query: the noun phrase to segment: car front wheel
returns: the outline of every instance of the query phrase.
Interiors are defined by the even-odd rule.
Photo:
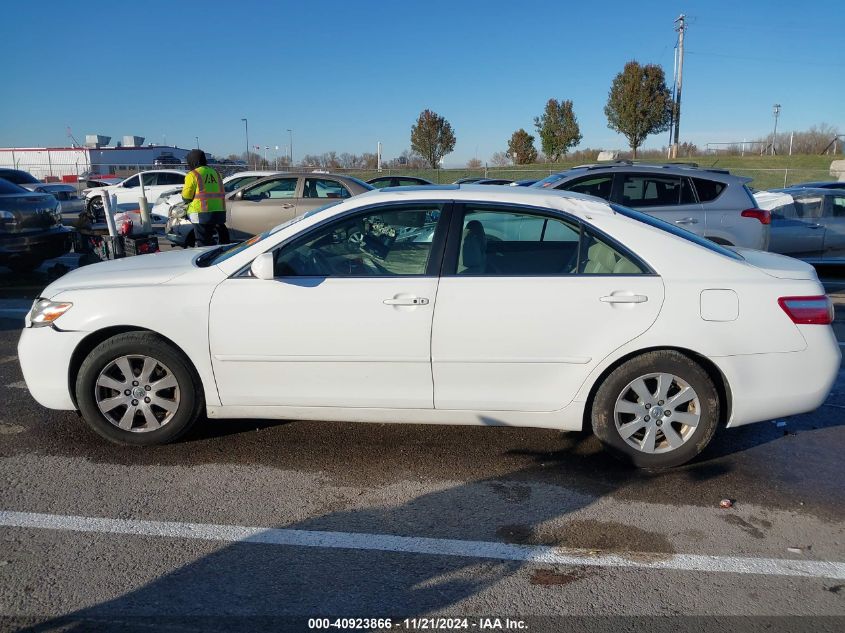
[[[644,354],[625,362],[608,375],[596,393],[592,411],[593,432],[612,452],[641,468],[655,469],[670,468],[687,462],[700,453],[711,440],[718,425],[720,413],[720,401],[715,385],[705,370],[692,359],[676,351],[662,350]]]
[[[185,356],[165,340],[151,332],[129,332],[109,338],[93,349],[81,365],[76,382],[77,402],[86,423],[101,436],[113,442],[136,445],[153,445],[166,443],[176,439],[188,430],[198,418],[204,406],[204,399],[198,377]]]

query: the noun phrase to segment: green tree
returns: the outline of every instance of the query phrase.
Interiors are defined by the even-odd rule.
[[[521,128],[514,132],[508,142],[508,149],[506,155],[517,165],[530,164],[536,162],[538,154],[534,144],[535,137],[527,133],[524,129]]]
[[[422,156],[433,169],[438,168],[440,160],[454,150],[456,139],[451,125],[445,118],[428,109],[420,113],[418,120],[412,127],[411,134],[411,146],[412,150]]]
[[[572,148],[578,144],[582,138],[571,100],[559,101],[550,98],[547,103],[543,114],[539,117],[535,117],[534,123],[541,140],[541,146],[544,153],[552,162],[556,162]]]
[[[609,92],[607,103],[604,110],[608,120],[608,127],[622,134],[627,138],[635,159],[638,149],[648,135],[666,131],[670,126],[673,103],[670,92],[665,82],[664,72],[660,66],[649,64],[642,66],[637,61],[630,61],[614,79]]]

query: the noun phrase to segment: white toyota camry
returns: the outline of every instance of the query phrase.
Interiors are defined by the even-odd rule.
[[[651,217],[592,198],[564,192],[489,186],[441,186],[377,190],[300,218],[234,246],[167,252],[93,265],[69,273],[46,288],[29,313],[18,349],[26,382],[36,400],[50,409],[78,410],[95,431],[111,441],[141,445],[168,442],[183,434],[204,412],[211,418],[263,418],[524,426],[572,430],[590,428],[614,452],[645,468],[678,466],[701,452],[717,430],[813,410],[825,400],[840,366],[840,350],[830,325],[834,313],[813,268],[797,260],[764,252],[727,249]]]

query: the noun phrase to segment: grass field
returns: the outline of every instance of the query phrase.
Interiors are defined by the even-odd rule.
[[[756,189],[764,189],[788,186],[800,182],[820,180],[832,180],[830,173],[830,163],[841,156],[802,155],[798,156],[730,156],[708,155],[695,158],[681,159],[674,162],[696,163],[703,168],[724,168],[736,175],[752,178],[750,186]],[[482,176],[513,179],[542,178],[556,172],[562,171],[583,163],[583,161],[564,161],[553,165],[549,163],[511,167],[480,169],[446,169],[434,170],[428,169],[384,170],[379,174],[374,171],[352,171],[352,175],[365,180],[379,175],[400,174],[422,177],[437,183],[450,183],[460,178],[472,176]],[[664,163],[671,161],[648,159],[641,162]]]

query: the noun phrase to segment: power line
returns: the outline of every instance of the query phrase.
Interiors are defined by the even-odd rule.
[[[686,51],[691,55],[717,57],[728,59],[732,59],[752,61],[757,61],[769,63],[781,63],[819,66],[844,67],[845,64],[833,62],[821,62],[805,60],[786,59],[782,59],[767,57],[760,57],[719,53],[694,51]]]

